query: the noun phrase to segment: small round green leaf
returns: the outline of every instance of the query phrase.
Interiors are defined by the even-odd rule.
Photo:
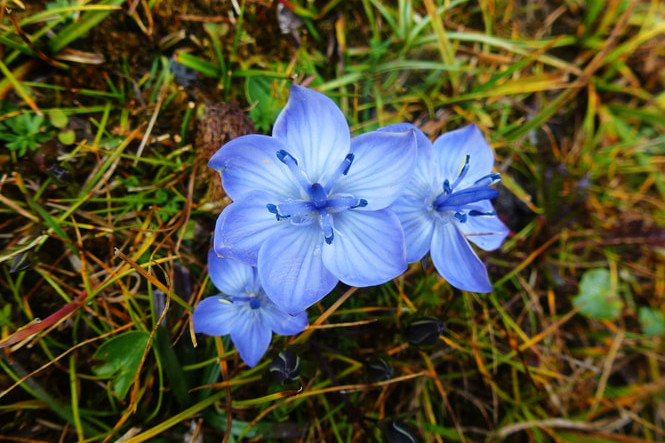
[[[639,308],[638,314],[638,318],[643,334],[650,336],[657,336],[665,333],[665,314],[662,312],[644,306]]]
[[[58,139],[62,144],[66,145],[70,145],[74,143],[75,141],[75,133],[73,130],[69,129],[69,130],[62,131],[58,133]]]
[[[573,302],[576,307],[580,307],[580,312],[592,318],[600,320],[605,319],[615,319],[620,316],[624,305],[623,300],[613,290],[611,282],[610,272],[605,269],[596,269],[585,272],[580,283],[578,295],[574,297]]]
[[[49,110],[49,118],[50,122],[54,127],[62,129],[67,126],[68,122],[68,118],[66,114],[60,109],[55,109]]]

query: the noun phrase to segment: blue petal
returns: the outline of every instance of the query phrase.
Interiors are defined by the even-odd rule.
[[[397,123],[379,129],[376,131],[385,132],[403,132],[412,130],[416,133],[417,149],[417,157],[413,175],[408,186],[404,191],[404,194],[411,194],[415,196],[422,195],[427,195],[435,190],[440,192],[441,183],[437,183],[438,177],[438,166],[437,159],[434,155],[432,144],[428,137],[418,128],[412,124],[408,123]]]
[[[225,294],[233,296],[244,296],[250,293],[258,291],[259,287],[255,269],[251,266],[235,260],[220,257],[211,249],[208,253],[208,272],[213,283],[219,291]]]
[[[276,333],[282,335],[294,335],[299,333],[306,329],[308,324],[308,320],[306,312],[301,312],[293,316],[284,312],[273,303],[268,301],[262,308],[262,310],[265,320],[271,329]]]
[[[258,270],[261,282],[267,296],[281,309],[287,313],[294,315],[301,312],[324,297],[334,288],[338,281],[324,266],[321,257],[321,250],[324,242],[323,235],[319,226],[315,223],[307,225],[291,225],[286,229],[273,235],[264,242],[259,251],[258,260]]]
[[[511,230],[496,216],[469,216],[465,223],[458,224],[458,226],[466,236],[467,240],[472,242],[482,249],[487,251],[491,251],[499,248]],[[486,213],[493,213],[494,209],[490,201],[482,201],[474,204],[474,206],[478,206],[480,211]],[[488,235],[477,235],[484,233]]]
[[[239,199],[253,191],[261,191],[282,199],[290,197],[297,198],[300,194],[300,189],[287,168],[276,156],[277,152],[286,148],[280,140],[267,136],[254,134],[239,137],[227,143],[215,153],[209,161],[208,166],[222,173],[222,181],[226,194],[234,200]]]
[[[279,138],[287,146],[286,150],[295,157],[312,183],[320,182],[324,173],[334,171],[345,158],[349,151],[350,143],[350,134],[348,125],[342,112],[332,100],[320,93],[294,84],[290,89],[290,96],[286,106],[278,116],[273,129],[273,137]]]
[[[409,195],[404,195],[389,207],[398,217],[404,232],[407,252],[406,258],[409,263],[417,261],[423,258],[430,249],[434,227],[435,219],[426,205],[425,197],[415,198]]]
[[[223,297],[216,296],[206,298],[197,304],[194,310],[192,320],[195,333],[204,333],[208,335],[219,336],[230,334],[234,329],[237,318],[238,320],[239,306],[230,302]]]
[[[406,122],[401,122],[399,123],[391,124],[380,128],[375,131],[380,132],[387,132],[394,133],[407,132],[413,130],[417,133],[417,138],[424,137],[426,140],[427,138],[423,132],[416,126],[410,123]],[[420,140],[417,141],[420,142]]]
[[[272,332],[266,321],[259,312],[247,310],[243,312],[243,316],[237,320],[234,330],[231,333],[231,338],[238,351],[241,358],[249,367],[254,367],[259,361],[266,351],[271,342]]]
[[[398,276],[405,271],[407,267],[404,235],[396,215],[391,210],[386,209],[370,212],[348,210],[334,215],[335,236],[333,242],[329,245],[325,245],[323,252],[323,261],[325,265],[335,276],[348,285],[363,287],[381,284]]]
[[[368,201],[367,206],[359,210],[372,211],[386,208],[399,197],[408,184],[413,174],[417,151],[416,144],[416,137],[413,131],[399,133],[381,132],[374,131],[353,138],[351,142],[351,152],[355,155],[355,159],[347,175],[341,177],[333,188],[333,192],[346,193]]]
[[[430,253],[434,264],[439,273],[453,286],[459,289],[483,293],[492,292],[492,287],[485,266],[479,259],[462,233],[454,223],[437,223],[434,231]]]
[[[252,192],[243,199],[232,203],[225,208],[217,219],[213,241],[214,252],[221,256],[235,259],[253,266],[257,264],[258,251],[263,242],[271,235],[284,229],[291,224],[288,220],[277,221],[275,215],[268,210],[266,205],[271,203],[270,196],[264,193]]]
[[[482,133],[474,123],[463,128],[448,132],[437,138],[433,144],[434,152],[439,164],[439,183],[446,179],[453,183],[457,177],[461,168],[465,161],[466,155],[470,155],[469,168],[465,176],[456,187],[461,189],[470,186],[477,180],[490,173],[494,163],[494,155],[491,148],[486,141]]]

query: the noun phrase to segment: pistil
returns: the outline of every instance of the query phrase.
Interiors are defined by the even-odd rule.
[[[463,206],[483,200],[492,199],[498,195],[498,191],[485,186],[481,186],[479,187],[472,187],[448,194],[443,193],[438,196],[434,203],[434,206],[437,211],[457,210]]]
[[[317,209],[321,209],[325,208],[328,202],[326,192],[324,188],[318,183],[314,183],[310,188],[309,195],[313,204]]]

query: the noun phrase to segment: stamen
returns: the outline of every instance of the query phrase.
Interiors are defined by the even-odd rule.
[[[299,167],[297,161],[291,154],[284,150],[280,150],[276,152],[277,158],[288,167],[291,173],[306,193],[310,186],[310,182],[303,172]]]
[[[456,212],[454,215],[461,223],[465,223],[467,220],[467,215],[464,213],[460,212]]]
[[[329,193],[333,186],[339,178],[343,175],[347,175],[350,168],[353,162],[355,157],[353,153],[349,153],[342,162],[338,168],[337,168],[326,182],[324,186],[326,193]]]
[[[340,212],[347,209],[351,209],[359,207],[363,207],[367,206],[367,201],[364,199],[358,199],[352,196],[345,195],[340,197],[339,195],[334,198],[327,201],[326,210],[332,213]]]
[[[340,168],[344,167],[344,169],[342,173],[343,175],[347,175],[351,165],[352,164],[355,157],[356,156],[352,153],[348,153],[345,159],[340,167]]]
[[[281,161],[288,166],[290,166],[290,164],[294,164],[296,167],[298,164],[297,160],[286,151],[284,150],[278,150],[276,154],[279,160]]]
[[[479,201],[491,199],[498,195],[498,191],[488,187],[474,187],[465,189],[449,195],[440,194],[434,202],[434,206],[437,211],[456,210],[465,205]]]
[[[277,205],[271,204],[266,205],[269,211],[270,212],[276,215],[278,221],[292,217],[304,216],[311,213],[317,209],[313,203],[308,201],[298,200],[296,201],[288,201]]]
[[[448,179],[445,179],[443,183],[443,192],[446,196],[447,195],[452,193],[452,188]]]
[[[228,298],[233,302],[248,302],[250,301],[250,297],[246,296],[229,296]]]
[[[320,226],[323,232],[325,241],[327,244],[331,244],[334,238],[333,225],[332,216],[325,210],[320,210],[319,213],[320,215],[319,220]]]
[[[267,204],[266,206],[269,212],[276,215],[277,222],[278,221],[288,218],[288,215],[286,216],[281,215],[276,205],[272,204]]]
[[[327,194],[324,188],[318,183],[313,183],[315,184],[311,185],[309,194],[312,202],[317,209],[321,209],[325,207],[328,201],[327,198]]]
[[[470,159],[470,155],[466,154],[464,162],[461,167],[458,173],[457,177],[455,181],[451,187],[453,189],[461,182],[467,173],[469,168]]]
[[[482,177],[474,182],[474,185],[487,186],[493,185],[501,180],[501,175],[498,173],[491,173],[487,175]]]
[[[258,298],[253,295],[249,296],[238,296],[228,297],[230,298],[232,302],[245,302],[249,303],[251,309],[256,309],[260,308],[261,304],[259,298]]]
[[[496,216],[496,212],[494,211],[485,212],[474,210],[468,211],[468,215],[474,217],[491,217]]]

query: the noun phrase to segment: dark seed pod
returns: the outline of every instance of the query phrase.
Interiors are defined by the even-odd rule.
[[[406,329],[405,335],[409,343],[418,346],[428,346],[436,344],[439,336],[445,328],[445,324],[434,318],[428,317],[413,320]]]
[[[393,370],[386,360],[379,358],[370,361],[366,366],[367,375],[370,380],[375,382],[388,380],[393,377]]]
[[[56,164],[56,165],[51,166],[48,170],[49,175],[55,179],[60,182],[65,182],[69,180],[71,176],[71,172],[62,166]]]
[[[164,292],[159,290],[153,290],[152,296],[155,314],[157,318],[161,317],[166,306],[166,296]],[[166,328],[166,315],[162,320],[160,324]]]
[[[421,268],[422,266],[423,271],[426,271],[428,267],[429,263],[429,257],[430,256],[426,255],[420,260]]]
[[[386,442],[391,443],[416,443],[418,440],[412,429],[403,422],[398,420],[393,421],[388,421],[384,422],[382,427]]]
[[[197,72],[180,63],[175,60],[172,60],[170,67],[172,73],[176,82],[184,86],[187,86],[192,83],[197,81]]]
[[[300,359],[293,351],[285,350],[279,353],[273,360],[269,366],[269,370],[276,382],[282,384],[294,382],[298,380],[300,372]]]
[[[22,252],[17,255],[14,258],[9,272],[13,274],[19,272],[24,271],[30,268],[32,264],[28,254],[28,252]]]

